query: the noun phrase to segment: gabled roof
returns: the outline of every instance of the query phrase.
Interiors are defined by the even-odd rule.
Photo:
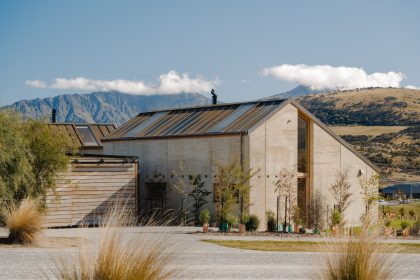
[[[211,105],[171,109],[141,113],[120,127],[114,132],[104,139],[104,141],[112,140],[166,137],[187,136],[212,135],[245,133],[250,128],[277,108],[286,100],[278,99],[276,100],[263,100],[248,102]]]
[[[115,130],[115,126],[112,124],[89,124],[67,123],[51,123],[47,125],[52,129],[60,129],[66,131],[70,136],[75,144],[82,149],[101,148],[103,147],[102,143],[102,139],[108,135]]]
[[[334,138],[350,150],[371,167],[379,173],[380,169],[336,134],[312,114],[295,101],[291,99],[269,99],[247,102],[233,103],[229,103],[191,107],[178,108],[140,113],[136,116],[121,126],[102,140],[102,142],[123,140],[146,139],[179,137],[202,136],[238,134],[246,134],[253,127],[267,119],[288,104],[291,104],[308,117],[315,123],[321,127]]]

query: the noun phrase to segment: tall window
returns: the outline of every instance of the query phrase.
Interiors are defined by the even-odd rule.
[[[299,116],[298,119],[298,161],[297,159],[298,165],[298,172],[303,173],[308,173],[308,123],[303,117]]]

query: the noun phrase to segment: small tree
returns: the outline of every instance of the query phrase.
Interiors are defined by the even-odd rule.
[[[288,169],[284,168],[279,172],[279,178],[275,184],[276,187],[275,190],[280,198],[284,198],[285,200],[284,227],[285,230],[287,226],[287,216],[290,216],[291,206],[292,204],[295,205],[297,204],[296,200],[297,196],[297,173],[296,168],[292,168]],[[290,205],[287,207],[287,203]]]
[[[183,163],[184,162],[180,161],[179,166],[179,170],[177,171],[172,171],[172,175],[176,177],[176,181],[173,186],[176,191],[181,195],[181,224],[185,226],[187,218],[187,207],[186,202],[187,204],[187,198],[189,194],[189,192],[187,188],[187,185],[184,179],[180,174],[184,174],[184,168]]]
[[[342,172],[337,172],[335,183],[330,186],[329,190],[333,197],[336,203],[337,207],[336,212],[337,210],[340,215],[341,219],[340,220],[340,224],[343,225],[344,223],[343,215],[345,210],[347,209],[351,201],[350,199],[352,195],[351,191],[350,193],[351,186],[350,182],[348,180],[348,175],[349,171],[350,170],[346,169]]]
[[[310,209],[309,211],[310,215],[310,222],[312,226],[316,229],[320,230],[324,228],[325,223],[325,219],[324,218],[326,214],[325,200],[321,193],[318,191],[311,196],[311,200],[309,205]]]
[[[361,194],[366,208],[366,212],[369,212],[373,203],[378,200],[379,196],[378,192],[379,186],[379,176],[378,174],[374,174],[368,178],[362,178],[360,179],[360,183],[362,190]]]
[[[238,192],[236,186],[238,182],[238,175],[239,173],[238,166],[236,163],[232,163],[225,166],[217,166],[216,180],[218,184],[217,194],[214,194],[218,197],[221,208],[219,214],[219,218],[222,222],[227,221],[227,219],[231,220],[234,215],[233,210],[234,210],[234,206],[237,202],[238,198]]]
[[[205,183],[206,182],[202,181],[201,175],[189,175],[189,180],[192,187],[191,191],[188,195],[192,197],[194,200],[193,208],[194,207],[193,213],[195,221],[195,223],[199,223],[199,217],[201,209],[201,207],[205,205],[208,201],[206,199],[207,196],[211,194],[212,193],[205,188]]]

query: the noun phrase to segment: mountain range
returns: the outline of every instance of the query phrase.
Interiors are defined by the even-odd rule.
[[[42,99],[24,100],[18,101],[1,109],[10,109],[18,112],[25,118],[31,118],[40,119],[44,118],[49,119],[53,108],[57,110],[57,122],[64,122],[89,123],[112,123],[118,126],[127,121],[138,113],[153,110],[198,105],[210,104],[211,100],[203,95],[195,93],[184,93],[168,95],[132,95],[114,91],[112,92],[96,92],[88,94],[66,94]]]

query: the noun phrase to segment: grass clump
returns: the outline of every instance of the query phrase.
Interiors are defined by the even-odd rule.
[[[26,244],[34,242],[37,235],[41,230],[42,219],[41,214],[39,211],[37,203],[32,199],[26,198],[18,204],[13,203],[12,205],[5,210],[4,216],[6,227],[9,231],[9,242],[14,243]]]
[[[344,242],[330,242],[324,245],[331,252],[337,252],[327,254],[316,279],[333,280],[383,280],[394,279],[396,266],[391,256],[382,253],[387,250],[383,247],[386,245],[374,241],[379,235],[379,230],[364,226],[359,236],[346,236]]]
[[[173,254],[168,251],[168,244],[159,237],[148,238],[140,240],[135,238],[134,234],[124,234],[124,231],[129,227],[136,225],[135,219],[123,209],[118,209],[118,207],[114,207],[103,221],[100,227],[100,234],[99,239],[96,245],[89,247],[82,244],[80,251],[78,262],[69,263],[63,260],[57,263],[54,273],[58,279],[67,280],[112,280],[125,279],[129,280],[140,279],[167,279],[176,275],[176,269],[171,266],[173,259]]]

